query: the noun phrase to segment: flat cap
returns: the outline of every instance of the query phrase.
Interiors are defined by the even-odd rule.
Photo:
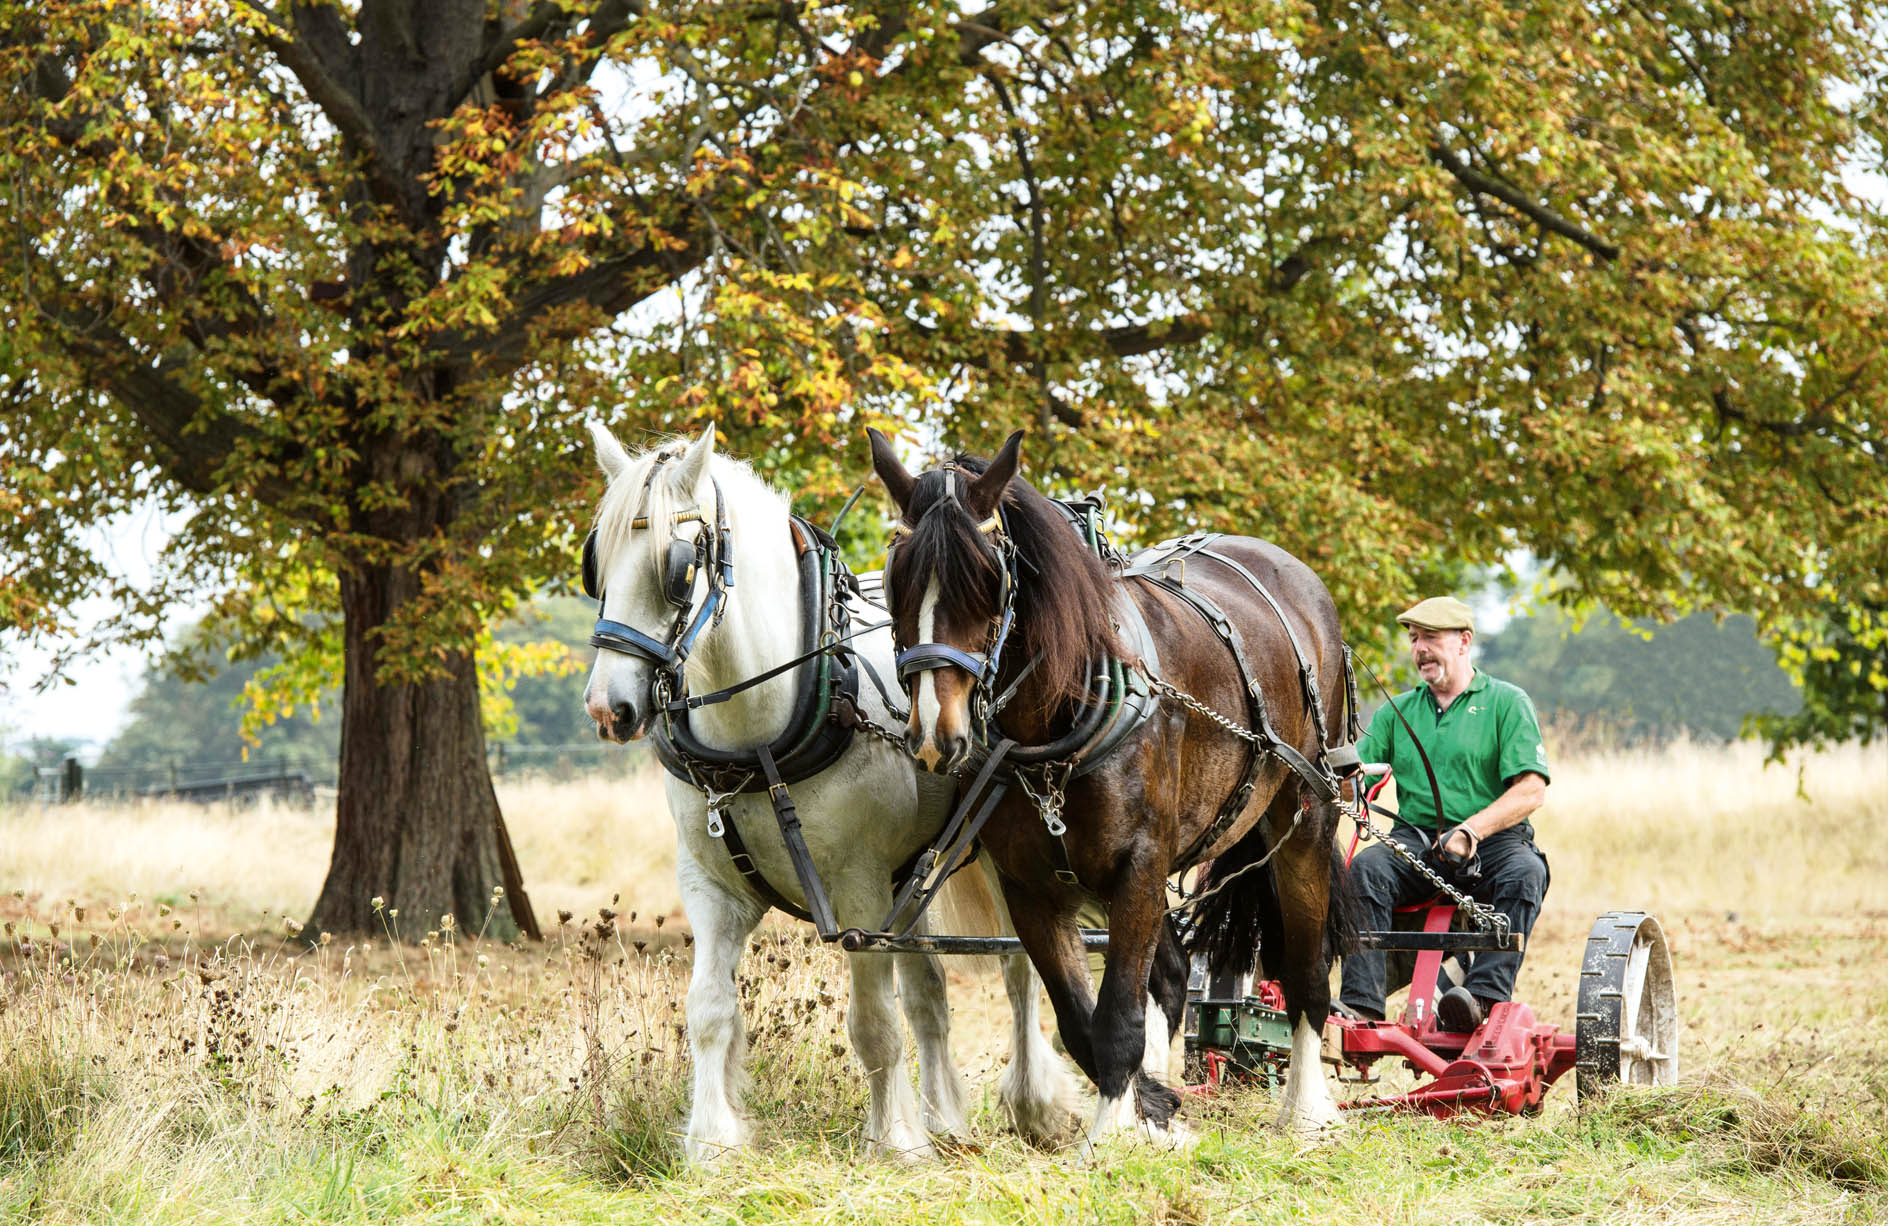
[[[1474,630],[1471,610],[1465,603],[1451,596],[1439,596],[1425,599],[1398,616],[1396,620],[1400,624],[1434,630]]]

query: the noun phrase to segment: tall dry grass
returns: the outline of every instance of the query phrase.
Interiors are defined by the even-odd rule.
[[[1666,746],[1588,751],[1556,760],[1545,806],[1533,817],[1538,844],[1549,857],[1552,873],[1548,908],[1589,914],[1619,906],[1661,913],[1714,912],[1772,918],[1810,917],[1888,908],[1888,747],[1850,744],[1769,764],[1757,743],[1706,744],[1680,741]],[[1394,805],[1394,783],[1385,802]]]
[[[1551,859],[1555,904],[1588,911],[1626,904],[1663,914],[1717,910],[1773,918],[1835,915],[1888,908],[1888,746],[1847,745],[1766,765],[1762,747],[1749,741],[1716,746],[1681,742],[1659,749],[1620,750],[1568,760],[1557,767],[1546,804],[1535,820],[1540,842]]]
[[[1632,902],[1654,911],[1723,910],[1782,916],[1888,908],[1888,747],[1848,745],[1767,765],[1757,744],[1708,745],[1682,742],[1659,749],[1626,749],[1572,756],[1557,762],[1546,805],[1534,822],[1553,865],[1553,902],[1585,910]],[[332,815],[319,809],[269,804],[244,808],[151,802],[130,806],[0,807],[0,886],[50,898],[115,899],[131,894],[178,903],[194,889],[212,912],[246,926],[306,911],[318,892],[332,846]],[[500,780],[499,796],[534,904],[541,916],[587,912],[620,895],[619,910],[680,916],[673,876],[675,839],[659,772],[652,767],[619,780]]]
[[[679,896],[674,878],[676,835],[665,801],[663,775],[653,766],[617,780],[595,778],[563,783],[544,780],[501,781],[497,791],[534,906],[542,917],[562,909],[583,913],[620,894],[624,909],[680,917]]]
[[[132,894],[181,906],[186,901],[233,927],[253,927],[275,916],[303,916],[316,898],[329,864],[333,835],[332,809],[264,801],[237,807],[156,800],[131,803],[0,806],[0,888],[56,899],[121,900]],[[680,913],[674,878],[675,839],[658,770],[643,770],[622,779],[591,778],[570,782],[500,780],[497,791],[534,905],[542,917],[564,910],[585,913],[619,895],[655,915]]]

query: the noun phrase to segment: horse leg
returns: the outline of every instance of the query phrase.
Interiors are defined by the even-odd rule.
[[[1026,1142],[1048,1148],[1058,1147],[1070,1136],[1076,1124],[1079,1092],[1067,1064],[1042,1033],[1039,994],[1041,984],[1027,954],[1017,953],[1000,957],[1003,981],[1012,1016],[1010,1058],[998,1080],[998,1098],[1014,1129]],[[1014,934],[1016,930],[994,861],[985,852],[979,859],[1000,931]]]
[[[849,1038],[866,1076],[870,1096],[866,1132],[868,1155],[913,1159],[931,1156],[933,1149],[922,1123],[921,1111],[906,1068],[904,1042],[894,998],[896,993],[895,959],[883,953],[864,952],[848,955],[851,978],[851,989],[846,1021]]]
[[[1110,1132],[1139,1120],[1151,1136],[1165,1134],[1180,1103],[1177,1093],[1144,1071],[1150,1055],[1149,1015],[1163,1037],[1167,1031],[1164,1013],[1152,1005],[1148,990],[1149,972],[1164,925],[1164,865],[1140,855],[1132,858],[1109,903],[1110,939],[1107,962],[1092,1019],[1092,1055],[1100,1102],[1089,1136],[1091,1145]],[[1127,1096],[1131,1085],[1135,1092],[1132,1100]]]
[[[1048,994],[1064,1048],[1077,1067],[1093,1081],[1097,1072],[1090,1032],[1094,1003],[1086,960],[1072,909],[1061,899],[1049,897],[1006,877],[1002,886],[1016,935]]]
[[[684,909],[694,936],[695,953],[685,1010],[692,1061],[691,1110],[684,1142],[685,1157],[693,1163],[711,1160],[746,1144],[750,1135],[738,1102],[746,1087],[745,1068],[746,1036],[735,980],[744,942],[766,910],[758,901],[729,892],[702,870],[682,843],[678,853],[677,874]]]
[[[968,1134],[968,1095],[965,1083],[950,1053],[950,1019],[946,980],[939,957],[928,954],[895,954],[899,998],[917,1046],[919,1065],[919,1088],[923,1125],[931,1133],[962,1138]]]
[[[1278,847],[1272,866],[1279,910],[1280,950],[1266,955],[1267,970],[1275,972],[1284,995],[1294,1041],[1277,1119],[1279,1126],[1305,1132],[1318,1132],[1337,1122],[1339,1114],[1322,1065],[1322,1030],[1330,1010],[1330,951],[1326,945],[1333,901],[1331,835],[1337,817],[1333,806],[1313,797],[1299,830]],[[1297,789],[1286,789],[1268,814],[1273,830],[1288,830]]]
[[[1181,1029],[1186,998],[1189,963],[1171,916],[1166,916],[1161,926],[1161,935],[1150,964],[1149,974],[1145,1053],[1142,1068],[1148,1077],[1162,1082],[1168,1078],[1173,1036]]]

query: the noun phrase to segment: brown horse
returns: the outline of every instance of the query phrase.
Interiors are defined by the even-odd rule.
[[[1336,805],[1323,793],[1323,729],[1345,727],[1348,670],[1333,602],[1320,579],[1283,549],[1250,537],[1215,537],[1153,575],[1118,578],[1073,529],[1069,516],[1017,476],[1021,431],[989,463],[964,457],[914,478],[876,431],[870,433],[875,468],[902,512],[884,575],[902,674],[913,701],[906,743],[927,769],[965,773],[1005,740],[1021,746],[1063,745],[1100,704],[1096,690],[1109,657],[1158,676],[1243,727],[1264,727],[1276,739],[1264,754],[1170,693],[1098,763],[1027,761],[983,828],[1017,932],[1050,993],[1065,1046],[1100,1091],[1090,1141],[1138,1119],[1150,1135],[1165,1131],[1180,1100],[1172,1089],[1140,1073],[1146,1045],[1167,1040],[1146,1030],[1149,971],[1163,929],[1169,877],[1205,860],[1220,890],[1192,911],[1190,943],[1216,974],[1251,970],[1256,952],[1284,990],[1295,1041],[1279,1119],[1298,1128],[1322,1128],[1337,1115],[1319,1060],[1330,964],[1348,938],[1346,879],[1335,849]],[[1110,942],[1098,996],[1092,996],[1075,918],[1086,897],[1099,898],[1108,909]],[[1248,694],[1236,661],[1237,643],[1260,695]],[[1216,608],[1231,625],[1222,634],[1208,618]]]

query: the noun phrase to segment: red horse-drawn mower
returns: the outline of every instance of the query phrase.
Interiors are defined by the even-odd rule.
[[[1428,1080],[1404,1093],[1371,1095],[1340,1103],[1346,1109],[1409,1109],[1443,1118],[1462,1112],[1527,1114],[1538,1111],[1549,1086],[1570,1069],[1578,1070],[1577,1087],[1583,1098],[1612,1083],[1669,1084],[1676,1080],[1678,1025],[1669,948],[1658,920],[1640,911],[1610,911],[1598,917],[1586,941],[1572,1034],[1538,1019],[1531,1005],[1514,1001],[1497,1003],[1474,1032],[1460,1033],[1439,1029],[1433,1004],[1442,989],[1445,958],[1478,951],[1522,948],[1519,934],[1463,929],[1456,901],[1440,895],[1429,902],[1398,909],[1395,930],[1359,933],[1362,947],[1393,952],[1388,967],[1391,985],[1412,985],[1401,1017],[1380,1022],[1333,1014],[1327,1023],[1336,1040],[1339,1080],[1367,1086],[1381,1081],[1373,1066],[1384,1057],[1396,1057]],[[1189,1090],[1208,1093],[1231,1079],[1281,1085],[1292,1044],[1281,990],[1269,980],[1249,987],[1250,977],[1210,983],[1201,975],[1189,987],[1185,1037]]]
[[[1598,917],[1586,943],[1573,1034],[1538,1020],[1532,1006],[1516,1001],[1497,1003],[1473,1033],[1439,1030],[1433,1007],[1445,953],[1502,948],[1480,932],[1450,930],[1458,908],[1443,901],[1401,910],[1420,919],[1420,929],[1360,934],[1366,947],[1416,953],[1411,990],[1401,1017],[1380,1022],[1333,1015],[1328,1024],[1335,1031],[1340,1081],[1376,1083],[1375,1062],[1397,1056],[1428,1081],[1404,1093],[1361,1097],[1340,1104],[1347,1109],[1414,1109],[1442,1118],[1462,1112],[1531,1113],[1538,1111],[1549,1085],[1574,1068],[1582,1097],[1612,1083],[1670,1084],[1677,1075],[1677,1020],[1669,951],[1657,920],[1641,912],[1613,911]],[[1198,983],[1189,994],[1186,1042],[1189,1089],[1207,1093],[1229,1080],[1259,1080],[1279,1086],[1292,1044],[1278,985],[1267,981],[1241,992],[1236,985]]]

